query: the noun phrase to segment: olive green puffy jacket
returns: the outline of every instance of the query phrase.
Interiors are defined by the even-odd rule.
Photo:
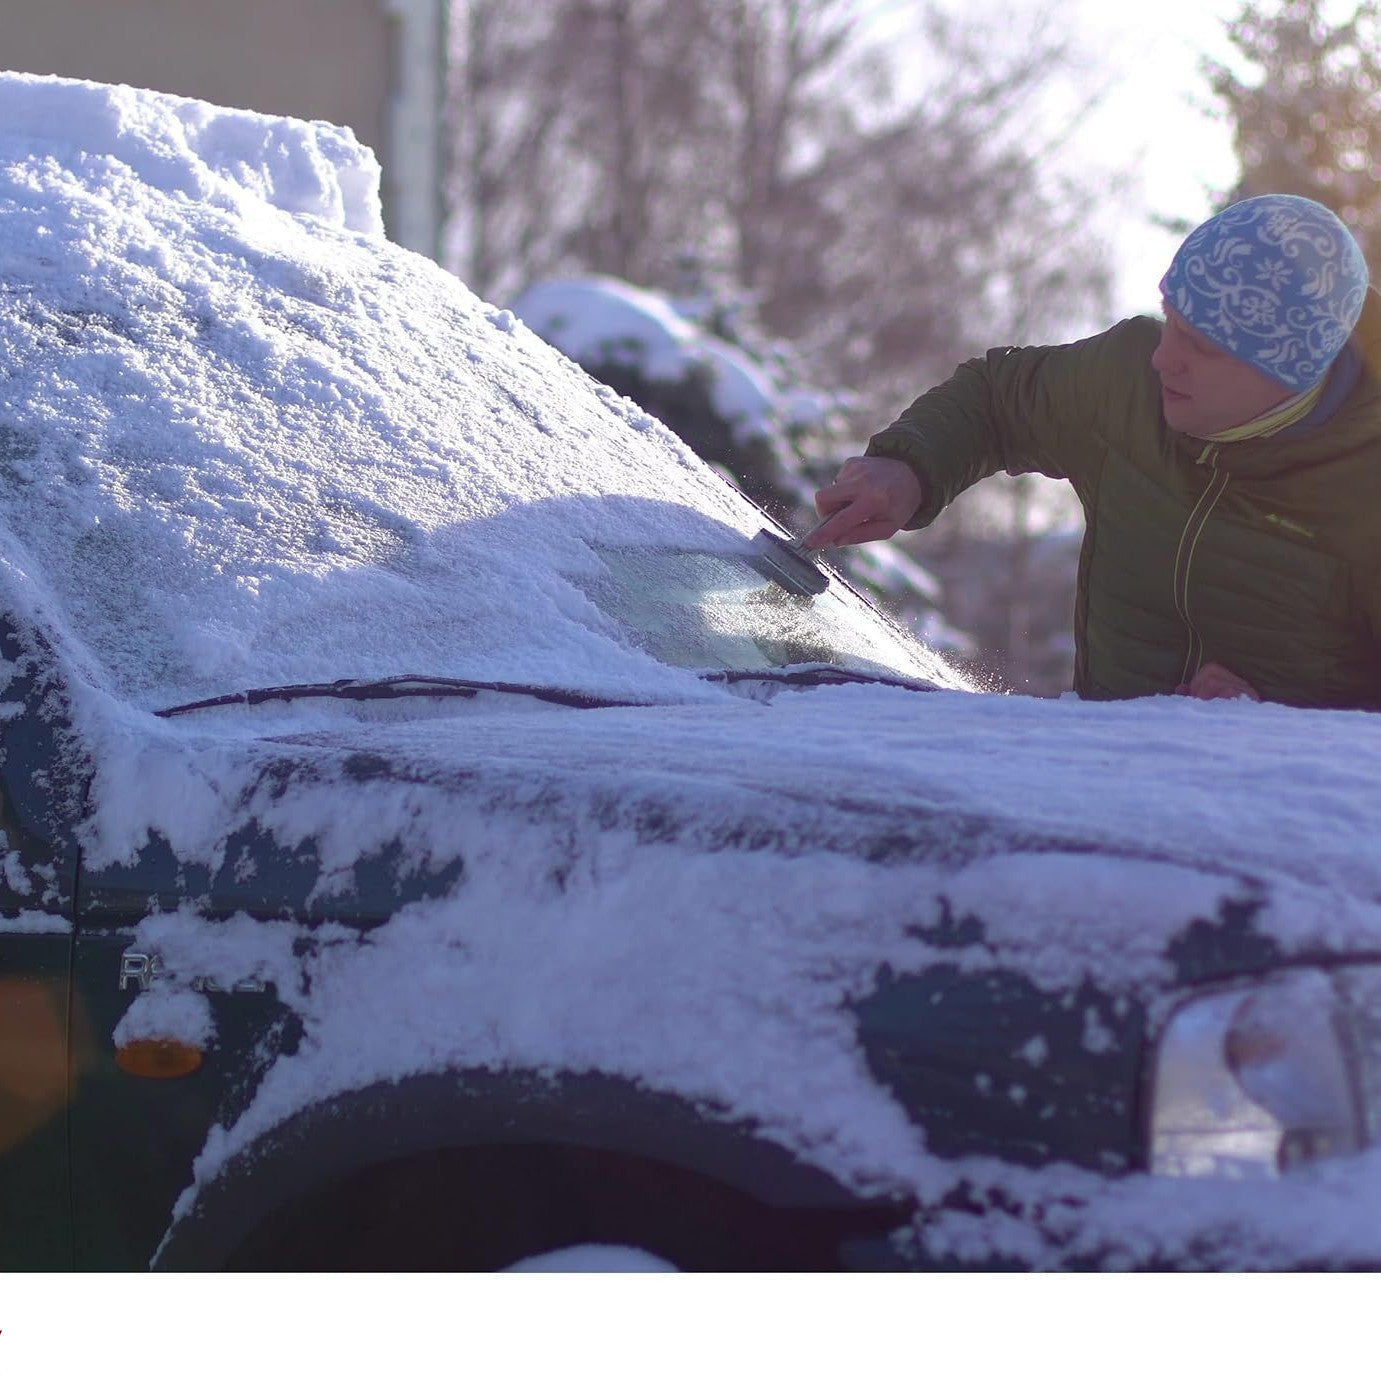
[[[1066,346],[998,350],[960,367],[952,378],[915,401],[896,422],[871,439],[866,453],[903,459],[921,476],[928,497],[907,526],[924,527],[967,486],[1000,470],[1033,471],[1072,482],[1087,517],[1077,591],[1075,691],[1086,698],[1107,699],[1171,692],[1206,662],[1217,662],[1248,681],[1264,698],[1303,707],[1381,707],[1381,308],[1373,292],[1354,344],[1370,362],[1336,411],[1319,425],[1305,424],[1275,437],[1221,444],[1199,464],[1206,443],[1168,429],[1150,356],[1159,339],[1159,323],[1146,317],[1127,320],[1098,336]]]

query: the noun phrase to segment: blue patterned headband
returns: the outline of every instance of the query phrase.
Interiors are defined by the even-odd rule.
[[[1194,230],[1179,248],[1160,286],[1167,305],[1214,344],[1292,390],[1303,391],[1316,383],[1343,349],[1360,316],[1370,277],[1360,246],[1340,219],[1320,203],[1294,195],[1266,194],[1235,203]]]

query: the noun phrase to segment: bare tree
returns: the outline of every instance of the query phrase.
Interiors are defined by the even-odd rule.
[[[859,0],[480,0],[454,0],[459,86],[453,108],[457,271],[481,292],[505,301],[533,279],[597,271],[674,294],[689,256],[746,298],[767,335],[787,342],[820,392],[852,394],[860,433],[874,429],[961,360],[994,345],[1053,339],[1104,323],[1110,292],[1110,255],[1085,216],[1094,191],[1060,172],[1060,140],[1087,108],[1053,124],[1046,114],[1049,83],[1073,61],[1050,11],[1001,12],[1003,32],[955,17],[936,0],[916,6],[922,22],[913,34],[870,39]],[[988,592],[1003,608],[997,642],[1015,648],[1014,630],[1064,595],[1035,593],[1046,502],[1029,479],[981,486],[946,523],[957,533],[1005,527],[1013,558]],[[1025,678],[1018,649],[1007,671]]]
[[[648,286],[669,286],[687,248],[719,264],[756,299],[764,321],[875,407],[893,407],[973,348],[1094,316],[1108,291],[1107,253],[1083,231],[1082,202],[1045,167],[1053,142],[1031,134],[1044,83],[1068,56],[1041,23],[1004,45],[929,8],[926,30],[905,51],[871,48],[858,38],[858,5],[849,0],[535,0],[521,7],[469,0],[455,7],[465,86],[455,102],[456,206],[463,233],[456,266],[480,291],[511,290],[517,280],[568,270],[608,272]],[[935,76],[912,95],[900,96],[902,64],[920,62]]]
[[[726,96],[733,116],[733,159],[726,171],[726,209],[734,231],[734,274],[744,289],[768,291],[780,249],[783,224],[790,209],[792,184],[801,158],[801,144],[819,131],[821,113],[831,107],[826,92],[849,48],[855,7],[851,0],[783,0],[775,5],[734,0],[726,6],[729,64]]]
[[[508,0],[467,0],[453,9],[453,82],[448,119],[452,172],[450,264],[480,294],[498,296],[517,290],[534,265],[557,263],[569,232],[563,218],[563,148],[567,140],[565,111],[569,73],[561,59],[560,10],[554,5],[513,6]]]
[[[932,10],[925,39],[934,78],[912,99],[902,100],[887,88],[888,65],[873,62],[869,96],[836,121],[832,139],[788,181],[777,238],[789,248],[772,259],[773,280],[764,293],[767,322],[817,355],[838,360],[843,383],[877,407],[895,407],[978,349],[1057,335],[1101,317],[1110,291],[1109,251],[1085,229],[1087,189],[1073,189],[1054,170],[1062,129],[1040,134],[1039,110],[1044,83],[1070,59],[1054,30],[1036,28],[1003,44]],[[847,86],[863,85],[857,72]]]

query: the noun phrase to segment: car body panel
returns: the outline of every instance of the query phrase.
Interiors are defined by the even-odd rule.
[[[69,1076],[67,1060],[69,1023],[68,983],[71,965],[71,934],[13,933],[0,930],[0,1165],[0,1269],[70,1269],[73,1263],[72,1222],[69,1183]]]

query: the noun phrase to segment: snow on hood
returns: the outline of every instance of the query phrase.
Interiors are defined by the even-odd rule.
[[[1166,698],[1106,705],[843,685],[781,694],[766,704],[745,700],[576,712],[493,700],[362,712],[316,703],[226,714],[218,725],[201,718],[114,746],[100,767],[88,845],[93,866],[129,859],[152,832],[165,836],[180,859],[220,868],[226,840],[256,817],[291,849],[312,838],[322,855],[325,885],[344,884],[355,858],[397,845],[400,857],[436,868],[465,855],[455,822],[465,813],[546,821],[552,837],[533,859],[534,870],[572,862],[572,821],[674,844],[665,866],[703,852],[718,856],[731,890],[737,849],[780,853],[808,880],[818,855],[871,860],[879,873],[918,867],[913,913],[930,925],[942,891],[957,912],[985,918],[985,950],[1055,990],[1090,978],[1113,989],[1145,989],[1166,979],[1164,944],[1195,916],[1213,915],[1224,898],[1260,902],[1259,928],[1287,953],[1376,951],[1381,935],[1381,852],[1373,848],[1375,783],[1381,776],[1381,725],[1373,715]],[[349,765],[372,753],[378,780],[362,781]],[[297,757],[304,770],[264,772],[266,761]],[[858,928],[878,925],[878,906],[859,906]]]
[[[215,1132],[196,1168],[196,1187],[212,1182],[234,1154],[315,1098],[440,1067],[600,1070],[729,1109],[848,1184],[910,1191],[935,1204],[964,1178],[1031,1203],[1067,1204],[1075,1193],[1112,1215],[1071,1237],[1087,1249],[1139,1215],[1143,1230],[1128,1259],[1191,1244],[1223,1218],[1222,1202],[1194,1186],[1109,1189],[1094,1175],[938,1160],[861,1060],[847,1003],[868,992],[882,964],[903,975],[937,962],[1021,971],[1048,992],[1071,992],[1086,980],[1154,1002],[1173,980],[1165,947],[1194,920],[1214,921],[1228,902],[1261,903],[1260,928],[1288,954],[1373,951],[1381,931],[1381,868],[1362,801],[1381,765],[1381,740],[1369,717],[1173,699],[1110,706],[843,686],[734,704],[581,712],[472,706],[420,723],[344,725],[335,707],[303,707],[267,719],[275,739],[254,752],[311,752],[303,771],[261,776],[229,743],[132,770],[128,787],[111,793],[130,813],[102,824],[109,839],[161,819],[182,858],[210,858],[249,811],[287,847],[315,840],[329,885],[347,887],[353,859],[401,840],[403,857],[434,870],[463,859],[464,874],[441,895],[412,903],[362,941],[345,933],[294,958],[296,927],[239,920],[198,928],[191,910],[148,918],[138,936],[184,977],[269,978],[306,1023],[301,1051],[276,1065],[239,1121]],[[1295,1249],[1302,1188],[1237,1204],[1246,1260]],[[926,1238],[930,1248],[977,1254],[990,1239],[943,1214]],[[982,923],[982,939],[940,952],[929,943],[944,908]],[[392,770],[353,787],[330,763],[365,751],[384,755]],[[1017,1221],[1006,1247],[1055,1263],[1048,1240]],[[157,788],[135,805],[137,782]]]

